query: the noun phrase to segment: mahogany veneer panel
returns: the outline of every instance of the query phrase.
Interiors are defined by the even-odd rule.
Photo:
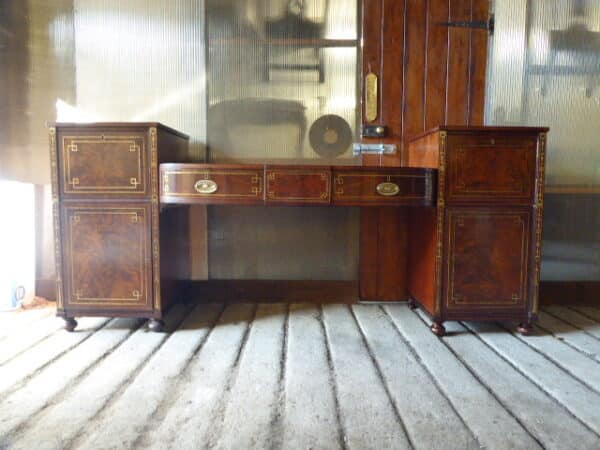
[[[326,205],[331,202],[331,167],[307,166],[303,167],[277,166],[268,166],[265,172],[266,182],[266,202],[274,204],[295,204],[299,205],[308,204],[319,204]]]
[[[152,310],[152,277],[150,224],[151,218],[150,205],[146,203],[136,203],[124,205],[119,203],[88,205],[76,203],[63,207],[64,240],[66,244],[63,249],[66,289],[65,308],[73,310],[80,308],[95,308]]]

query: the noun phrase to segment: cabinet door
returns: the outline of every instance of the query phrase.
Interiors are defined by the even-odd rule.
[[[77,309],[100,313],[115,310],[148,311],[152,309],[152,294],[151,287],[152,273],[151,258],[150,205],[142,203],[116,204],[103,203],[95,205],[66,204],[62,206],[64,243],[63,243],[65,278],[65,307],[72,310]]]
[[[493,313],[499,310],[513,311],[525,309],[528,290],[531,210],[523,208],[449,208],[447,214],[447,224],[445,232],[446,250],[444,269],[444,294],[446,311],[459,311],[478,312],[482,314]]]

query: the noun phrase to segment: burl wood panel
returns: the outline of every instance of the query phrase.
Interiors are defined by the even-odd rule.
[[[65,278],[65,306],[67,310],[90,309],[97,308],[104,310],[134,309],[138,311],[152,311],[152,278],[150,220],[151,221],[150,203],[104,203],[89,205],[70,203],[62,207],[63,239],[63,259]]]
[[[472,311],[478,308],[490,311],[506,309],[517,310],[525,310],[528,289],[531,210],[510,208],[472,208],[450,207],[447,211],[447,223],[444,237],[446,248],[444,263],[445,286],[444,291],[444,307],[448,310],[461,310]]]
[[[196,164],[161,164],[160,169],[161,189],[161,202],[170,203],[219,204],[262,204],[264,200],[264,167],[260,165],[218,165]],[[196,182],[201,180],[210,180],[216,183],[216,191],[212,193],[200,193],[194,187]]]
[[[147,137],[143,129],[121,130],[108,128],[78,129],[59,129],[57,137],[59,148],[60,181],[61,193],[65,198],[125,197],[130,196],[139,198],[148,195],[148,158],[149,154]]]
[[[421,169],[395,168],[369,170],[353,168],[344,169],[333,167],[333,205],[431,205],[433,201],[434,172]],[[382,183],[395,183],[399,188],[399,192],[392,196],[386,196],[379,193],[376,187]]]
[[[501,134],[483,133],[479,135],[468,135],[452,134],[448,135],[448,179],[447,202],[484,201],[492,203],[531,204],[534,196],[535,180],[537,136],[508,136]]]
[[[331,168],[310,166],[300,167],[280,166],[267,166],[265,171],[266,185],[266,200],[267,204],[294,204],[298,205],[313,204],[328,205],[331,200]]]

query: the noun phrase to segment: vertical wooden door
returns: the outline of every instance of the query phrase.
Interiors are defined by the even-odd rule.
[[[482,125],[483,121],[488,32],[483,29],[448,27],[447,22],[487,22],[489,14],[489,0],[363,0],[363,81],[367,74],[374,73],[378,78],[378,91],[377,118],[367,123],[363,104],[363,125],[381,124],[388,127],[387,137],[380,139],[363,138],[364,142],[388,142],[398,145],[398,154],[388,156],[368,155],[363,157],[363,165],[388,166],[402,166],[405,140],[439,125]],[[380,208],[363,208],[361,215],[360,266],[360,295],[362,300],[403,300],[408,296],[406,282],[407,276],[406,252],[408,239],[406,214],[403,210]]]

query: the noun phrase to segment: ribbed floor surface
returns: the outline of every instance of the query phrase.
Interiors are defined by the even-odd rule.
[[[477,449],[600,449],[600,307],[551,307],[544,310],[534,335],[523,339],[505,324],[446,323],[450,335],[440,340],[429,331],[425,317],[403,305],[266,304],[202,305],[176,305],[166,317],[168,333],[149,333],[142,320],[82,318],[75,333],[66,333],[50,309],[0,314],[0,449],[191,449],[214,448],[241,449]]]

